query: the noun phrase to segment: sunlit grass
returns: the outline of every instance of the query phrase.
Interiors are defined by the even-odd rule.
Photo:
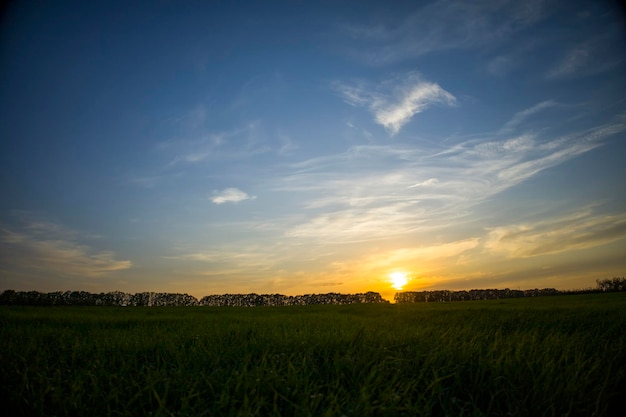
[[[626,334],[626,296],[622,294],[597,294],[593,295],[431,304],[228,308],[2,307],[0,313],[2,404],[22,415],[163,415],[249,416],[253,415],[338,416],[387,415],[391,416],[498,415],[523,416],[610,415],[625,390]]]

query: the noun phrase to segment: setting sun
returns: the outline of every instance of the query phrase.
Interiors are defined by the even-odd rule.
[[[391,282],[393,288],[397,290],[402,290],[402,288],[406,285],[408,281],[407,274],[403,272],[394,272],[389,275]]]

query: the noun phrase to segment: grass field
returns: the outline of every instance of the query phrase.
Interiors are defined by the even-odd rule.
[[[108,307],[0,307],[0,356],[1,404],[14,415],[80,416],[375,416],[586,416],[615,415],[623,409],[626,375],[626,293],[617,293],[449,303],[238,308],[202,307],[124,308]]]

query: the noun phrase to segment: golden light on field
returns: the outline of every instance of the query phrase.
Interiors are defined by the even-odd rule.
[[[403,272],[394,272],[390,274],[389,275],[392,287],[398,291],[403,289],[403,288],[408,282],[407,274]]]

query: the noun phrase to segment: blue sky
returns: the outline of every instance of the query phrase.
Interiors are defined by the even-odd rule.
[[[4,11],[0,43],[0,287],[19,290],[154,291],[185,292],[198,296],[220,293],[302,293],[379,291],[391,299],[390,273],[407,273],[405,290],[554,287],[563,289],[595,286],[595,279],[623,275],[626,270],[626,97],[625,22],[622,9],[611,1],[341,2],[40,2],[15,1]]]

